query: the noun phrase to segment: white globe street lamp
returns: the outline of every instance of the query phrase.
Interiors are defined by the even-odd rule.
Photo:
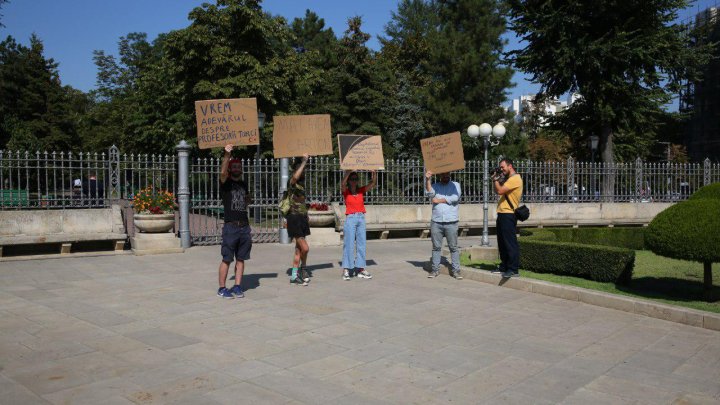
[[[502,138],[505,134],[506,130],[502,123],[498,123],[494,127],[487,123],[484,123],[479,126],[474,124],[469,126],[467,130],[468,135],[474,139],[482,136],[483,142],[484,154],[483,167],[484,171],[483,178],[483,230],[481,246],[489,247],[488,216],[489,173],[488,160],[488,151],[490,146],[497,146]]]

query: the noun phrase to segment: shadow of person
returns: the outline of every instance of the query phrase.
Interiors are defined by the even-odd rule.
[[[264,278],[278,278],[278,273],[257,273],[255,274],[244,274],[242,278],[241,287],[242,285],[243,290],[249,290],[254,289],[260,286],[260,280]]]

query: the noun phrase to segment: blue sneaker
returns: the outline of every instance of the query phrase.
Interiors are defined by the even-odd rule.
[[[220,288],[219,288],[217,293],[218,297],[224,298],[227,299],[231,299],[235,298],[228,288],[222,287]]]
[[[244,298],[244,294],[240,286],[239,285],[235,285],[228,291],[236,298]]]

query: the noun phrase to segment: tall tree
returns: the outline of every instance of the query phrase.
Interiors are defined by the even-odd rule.
[[[53,149],[66,150],[77,149],[76,135],[80,111],[74,111],[73,108],[84,108],[83,95],[68,86],[62,86],[57,69],[58,65],[53,59],[44,57],[44,47],[41,40],[32,34],[29,46],[18,44],[12,36],[0,43],[0,148],[32,150],[46,150]]]
[[[558,97],[568,92],[579,92],[583,97],[555,119],[556,127],[563,128],[576,137],[586,137],[594,133],[600,137],[600,154],[604,162],[614,162],[617,156],[614,145],[619,139],[624,145],[651,140],[666,113],[663,108],[677,92],[682,80],[696,78],[700,67],[708,60],[708,46],[691,49],[689,35],[685,27],[674,23],[678,10],[689,5],[687,0],[611,0],[598,2],[554,0],[509,0],[512,27],[527,45],[522,49],[510,52],[509,56],[516,67],[531,74],[533,81],[541,84],[541,94],[551,97]],[[611,194],[613,185],[607,182],[604,193]]]
[[[307,87],[305,82],[315,80],[314,69],[310,69],[308,58],[292,49],[291,44],[293,35],[284,18],[270,16],[262,11],[259,0],[217,0],[216,4],[206,3],[190,12],[191,26],[169,33],[164,42],[164,61],[163,72],[170,73],[177,86],[178,97],[173,105],[176,121],[184,130],[179,136],[195,139],[194,109],[193,104],[195,100],[219,98],[257,97],[259,109],[271,116],[277,112],[291,110],[301,88]],[[269,131],[264,131],[263,150],[269,149]],[[151,132],[166,131],[171,128],[156,128],[148,127]]]
[[[386,107],[386,98],[391,88],[392,81],[390,72],[387,67],[378,60],[365,43],[370,39],[370,35],[362,31],[362,18],[357,16],[348,19],[348,28],[340,41],[339,56],[339,66],[332,70],[330,76],[338,85],[339,94],[333,111],[336,116],[335,129],[341,133],[372,134],[382,134],[388,118]]]
[[[436,118],[440,130],[444,132],[456,131],[467,127],[471,123],[487,121],[494,122],[504,117],[505,113],[499,106],[506,98],[506,89],[511,86],[512,68],[506,65],[501,57],[506,41],[501,38],[506,29],[504,2],[499,0],[437,0],[438,14],[440,22],[437,30],[431,37],[430,55],[431,59],[429,69],[433,82],[430,89],[431,95],[428,106]]]
[[[511,86],[512,68],[503,64],[501,59],[504,42],[500,37],[505,30],[502,2],[491,0],[402,0],[385,29],[386,38],[382,39],[382,56],[393,68],[399,86],[410,86],[406,88],[397,87],[393,93],[398,113],[405,116],[416,106],[423,106],[416,123],[425,128],[421,133],[414,132],[411,139],[460,130],[472,123],[486,121],[496,122],[505,115],[499,105],[505,98],[505,89]],[[391,123],[390,134],[403,135],[407,130],[399,126],[404,120],[396,115]],[[466,152],[471,156],[479,152],[477,144],[465,136],[464,140]],[[415,151],[417,147],[408,143],[407,152]]]

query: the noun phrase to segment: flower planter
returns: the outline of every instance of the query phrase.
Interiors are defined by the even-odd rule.
[[[335,224],[335,216],[333,211],[319,211],[309,210],[308,213],[309,223],[310,227],[327,227]]]
[[[142,214],[134,213],[134,222],[135,226],[140,232],[149,233],[161,233],[168,232],[175,224],[175,213],[159,214]]]

